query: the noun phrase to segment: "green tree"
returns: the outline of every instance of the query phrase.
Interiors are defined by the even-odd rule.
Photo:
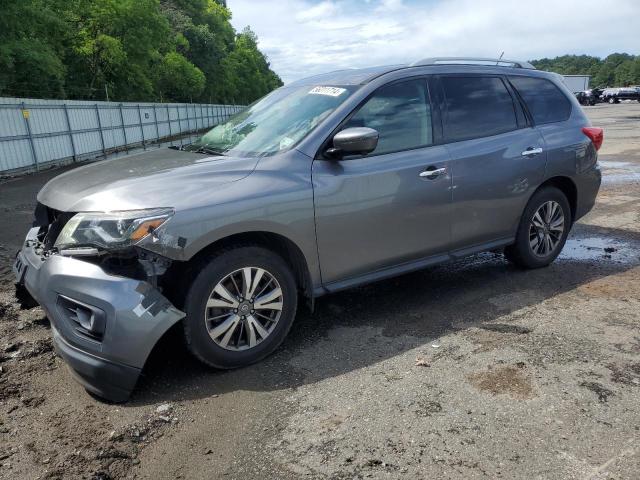
[[[596,57],[584,55],[566,55],[551,59],[547,58],[532,61],[533,65],[540,69],[567,75],[578,74],[591,75],[591,85],[601,87],[635,85],[640,84],[640,56],[636,56],[625,53],[614,53],[603,59]]]
[[[0,2],[0,83],[0,91],[7,95],[33,97],[64,95],[64,82],[66,70],[63,60],[64,54],[64,38],[66,26],[43,0],[22,0],[17,2],[9,0]]]
[[[186,102],[198,97],[202,92],[204,88],[206,79],[202,71],[191,63],[183,56],[176,52],[172,52],[165,55],[160,70],[158,81],[161,97],[163,99]]]
[[[175,101],[237,101],[250,102],[282,84],[259,49],[255,34],[248,29],[237,35],[230,22],[231,13],[223,1],[209,0],[0,0],[0,94],[22,96],[65,98],[104,99],[108,90],[110,99],[120,101],[166,100]]]
[[[237,36],[234,49],[225,60],[224,64],[234,79],[233,89],[226,93],[234,99],[246,103],[262,96],[282,84],[281,80],[271,71],[267,59],[259,50],[257,44],[257,35],[247,27]]]
[[[73,96],[88,96],[103,97],[105,85],[112,92],[112,96],[121,100],[139,100],[152,98],[154,93],[152,73],[170,47],[168,40],[169,26],[165,17],[160,12],[158,0],[72,0],[67,3],[63,14],[73,29],[73,34],[70,39],[71,54],[68,59],[69,71],[69,79],[68,91]]]
[[[592,79],[592,84],[595,86],[607,87],[608,86],[615,86],[615,66],[608,64],[601,65],[596,74]]]

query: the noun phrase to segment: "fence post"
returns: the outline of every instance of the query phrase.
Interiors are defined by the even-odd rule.
[[[177,113],[180,139],[180,144],[182,148],[183,145],[182,130],[181,126],[180,111],[180,107],[178,103],[176,109],[177,109]]]
[[[172,135],[171,126],[170,111],[169,106],[170,105],[166,104],[167,118],[168,129],[170,141],[170,145],[173,146],[173,142]]]
[[[98,105],[96,102],[95,107],[95,108],[98,126],[100,136],[102,151],[104,157],[106,160],[106,154],[105,145],[102,126],[99,109]]]
[[[196,133],[198,130],[198,117],[195,104],[191,104],[193,108],[194,112],[195,130]]]
[[[158,143],[159,144],[160,144],[160,140],[159,130],[157,116],[156,108],[156,104],[154,102],[153,106],[154,120],[156,132],[156,135]],[[160,145],[157,147],[160,148]]]
[[[119,105],[119,111],[121,122],[124,140],[124,145],[126,153],[128,153],[128,144],[125,125],[124,122],[123,112],[122,107],[123,109],[123,105],[121,102]]]
[[[28,136],[31,150],[34,163],[36,170],[39,170],[39,165],[35,148],[31,129],[29,121],[29,116],[26,109],[24,101],[21,104],[21,111],[24,121]]]
[[[144,132],[142,121],[140,105],[139,103],[137,106],[139,120],[139,124],[141,132],[142,144],[144,150],[146,150],[146,146]]]
[[[77,155],[76,151],[75,144],[71,127],[67,104],[63,103],[63,108],[65,115],[67,126],[67,128],[72,148],[72,157],[74,162],[78,161],[77,160]]]
[[[192,104],[194,116],[193,118],[194,120],[195,126],[194,130],[191,131],[190,138],[190,142],[193,141],[193,133],[198,131],[198,121],[197,110],[195,104]]]
[[[186,110],[187,129],[188,139],[190,143],[191,141],[191,123],[190,125],[191,118],[189,108],[189,104],[184,103]]]

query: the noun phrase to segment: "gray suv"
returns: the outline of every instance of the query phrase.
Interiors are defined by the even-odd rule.
[[[578,103],[557,75],[538,71],[526,62],[478,59],[442,58],[421,60],[410,65],[337,71],[294,82],[267,95],[184,149],[163,149],[81,167],[54,178],[39,191],[34,223],[14,264],[19,294],[29,293],[42,307],[51,321],[55,347],[87,390],[113,401],[127,400],[154,345],[170,327],[181,321],[189,350],[207,365],[226,370],[258,361],[276,349],[291,328],[301,299],[312,307],[316,297],[487,250],[503,250],[506,258],[523,269],[549,265],[562,249],[572,224],[592,208],[602,179],[596,155],[603,139],[602,130],[591,126]]]

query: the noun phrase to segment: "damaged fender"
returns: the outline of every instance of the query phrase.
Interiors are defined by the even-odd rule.
[[[121,401],[128,397],[147,358],[157,342],[168,329],[185,316],[183,312],[174,307],[168,299],[148,282],[110,274],[97,265],[70,257],[58,255],[42,257],[28,238],[38,230],[33,228],[16,260],[23,284],[44,310],[52,323],[56,350],[62,355],[83,385],[89,390],[111,400]]]

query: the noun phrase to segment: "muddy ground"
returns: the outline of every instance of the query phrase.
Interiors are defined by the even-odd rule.
[[[509,266],[500,255],[487,254],[320,299],[315,314],[301,313],[283,347],[261,364],[233,372],[215,372],[202,367],[186,353],[177,335],[171,335],[157,347],[130,402],[120,405],[105,404],[85,393],[52,351],[49,324],[40,309],[20,310],[14,300],[10,263],[30,223],[36,191],[58,170],[2,181],[0,189],[0,478],[256,478],[499,478],[638,479],[640,470],[640,103],[586,107],[594,125],[605,127],[605,142],[600,155],[606,177],[595,210],[576,225],[560,260],[546,269],[524,272]]]

